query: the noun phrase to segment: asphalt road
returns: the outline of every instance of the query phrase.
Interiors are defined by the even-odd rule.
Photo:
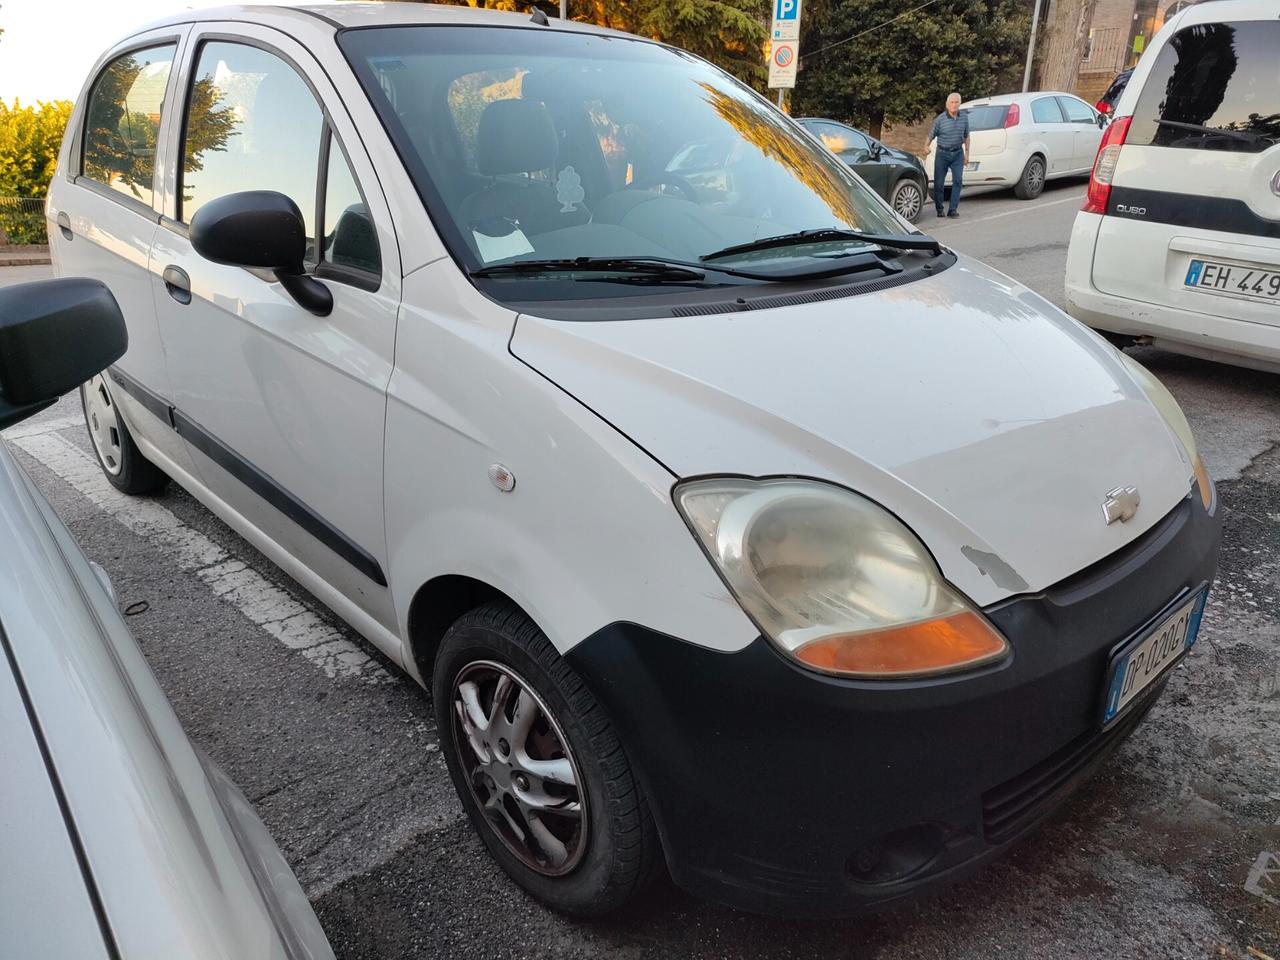
[[[578,924],[548,913],[509,884],[487,858],[455,799],[439,753],[427,696],[180,488],[140,501],[118,496],[95,471],[76,401],[68,398],[10,437],[18,456],[94,559],[109,570],[132,627],[189,733],[245,790],[297,872],[341,958],[617,957],[1130,958],[1280,958],[1280,378],[1146,350],[1136,352],[1172,389],[1186,408],[1218,486],[1227,531],[1222,567],[1197,646],[1140,730],[1052,820],[1005,859],[944,894],[883,915],[841,922],[804,923],[749,916],[697,901],[662,883],[637,908],[604,923]],[[964,200],[959,221],[923,220],[921,226],[1060,303],[1068,233],[1085,188],[1076,181],[1053,185],[1034,203],[995,193]],[[47,276],[47,268],[4,268],[0,284]],[[301,640],[278,629],[283,616],[306,627]]]

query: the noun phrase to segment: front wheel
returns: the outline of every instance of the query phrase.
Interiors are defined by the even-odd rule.
[[[449,772],[463,805],[489,851],[508,875],[527,891],[551,907],[575,916],[599,916],[620,907],[642,889],[655,870],[658,848],[656,831],[645,797],[609,721],[586,687],[529,618],[509,603],[493,603],[467,613],[449,629],[438,651],[433,676],[433,706]]]
[[[136,445],[118,409],[105,376],[98,374],[79,388],[84,416],[96,457],[108,481],[124,493],[133,495],[157,492],[168,483],[168,476],[143,455]]]
[[[922,186],[914,180],[908,179],[902,179],[894,186],[890,196],[890,203],[894,210],[905,219],[912,223],[917,223],[924,205],[924,191]]]
[[[1026,200],[1038,197],[1043,191],[1046,179],[1046,168],[1044,158],[1038,155],[1033,155],[1027,162],[1021,175],[1014,187],[1015,195],[1020,199]]]

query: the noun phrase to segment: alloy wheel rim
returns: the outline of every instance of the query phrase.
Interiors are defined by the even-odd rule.
[[[517,858],[533,871],[548,877],[562,876],[575,869],[585,852],[589,823],[579,767],[556,718],[528,682],[508,666],[485,660],[466,665],[455,678],[452,695],[455,737],[468,786],[490,829]]]
[[[103,468],[111,475],[118,475],[122,468],[121,427],[116,408],[104,377],[100,374],[93,377],[84,387],[85,414],[91,440]]]
[[[1030,187],[1037,190],[1044,184],[1044,168],[1042,163],[1038,162],[1033,162],[1028,174],[1028,182]]]
[[[913,184],[909,184],[900,189],[894,204],[896,212],[909,220],[919,213],[924,198],[919,188]]]

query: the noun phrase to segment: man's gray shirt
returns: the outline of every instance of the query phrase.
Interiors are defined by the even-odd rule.
[[[936,140],[940,149],[957,149],[963,146],[964,141],[969,135],[969,119],[966,113],[960,111],[954,118],[944,111],[935,120],[931,129],[930,138]]]

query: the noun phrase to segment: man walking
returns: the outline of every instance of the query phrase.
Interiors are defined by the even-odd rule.
[[[954,218],[959,216],[957,209],[963,180],[963,170],[969,159],[970,135],[968,116],[959,113],[961,98],[959,92],[952,92],[946,99],[946,111],[938,115],[932,126],[926,151],[937,140],[937,147],[934,163],[934,198],[937,217],[943,217],[944,181],[949,170],[952,178],[952,186],[947,216]]]

